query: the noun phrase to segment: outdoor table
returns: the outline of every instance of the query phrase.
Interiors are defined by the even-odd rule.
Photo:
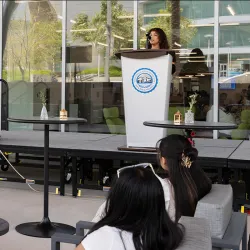
[[[228,123],[214,122],[196,121],[193,123],[189,123],[189,124],[182,122],[179,124],[175,124],[174,121],[164,120],[166,121],[146,121],[143,123],[145,126],[154,127],[165,128],[184,129],[191,143],[192,142],[194,145],[193,136],[194,136],[192,132],[193,132],[194,129],[211,130],[228,130],[237,129],[238,126],[236,124]]]
[[[44,214],[43,218],[41,222],[30,222],[21,224],[16,227],[16,231],[22,234],[29,236],[44,238],[49,238],[56,232],[66,233],[71,234],[75,234],[75,228],[69,225],[64,224],[60,223],[54,223],[50,221],[48,212],[49,196],[48,198],[49,190],[49,147],[49,124],[80,124],[88,122],[86,119],[78,118],[73,118],[69,117],[66,119],[61,119],[58,117],[50,117],[47,119],[41,119],[40,117],[32,116],[33,117],[19,118],[8,118],[9,123],[10,122],[22,123],[43,124],[44,126]]]

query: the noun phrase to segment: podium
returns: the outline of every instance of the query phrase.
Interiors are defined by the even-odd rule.
[[[123,51],[116,54],[121,59],[123,80],[123,89],[126,127],[127,143],[127,147],[132,148],[155,148],[157,141],[167,135],[166,129],[162,128],[153,128],[144,126],[142,122],[150,120],[167,120],[169,104],[170,90],[172,75],[172,59],[175,54],[173,51],[165,50],[134,50],[130,51]]]

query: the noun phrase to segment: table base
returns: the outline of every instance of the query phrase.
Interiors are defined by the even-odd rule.
[[[16,231],[21,234],[28,236],[43,238],[51,238],[52,235],[57,232],[62,233],[71,234],[69,235],[74,235],[76,230],[75,228],[69,225],[64,224],[60,223],[53,223],[48,219],[46,219],[41,222],[34,222],[24,223],[17,226],[16,227]]]

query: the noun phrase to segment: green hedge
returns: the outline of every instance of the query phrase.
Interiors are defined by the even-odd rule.
[[[7,80],[7,70],[5,69],[3,69],[2,74],[2,78],[5,80]]]
[[[118,77],[122,76],[122,73],[121,68],[114,66],[110,66],[109,71],[109,76],[112,77]],[[90,68],[88,69],[82,70],[80,74],[82,75],[87,74],[98,74],[98,68]],[[104,69],[102,66],[99,70],[100,74],[104,74]]]
[[[7,80],[7,77],[10,81],[15,80],[20,80],[22,79],[22,75],[20,71],[18,70],[17,69],[14,73],[14,77],[12,71],[8,71],[5,69],[3,69],[3,79]],[[31,70],[30,74],[37,75],[51,75],[52,73],[52,71],[48,70]],[[29,75],[28,71],[25,71],[24,78],[24,80],[29,81]]]
[[[33,70],[32,69],[31,74],[36,75],[51,75],[52,71],[48,70]]]

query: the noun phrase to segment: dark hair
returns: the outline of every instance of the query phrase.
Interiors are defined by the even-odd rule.
[[[111,188],[107,199],[104,218],[94,225],[89,234],[106,225],[133,233],[132,234],[134,245],[136,250],[160,249],[169,250],[177,248],[183,238],[183,227],[180,225],[173,222],[168,215],[165,206],[164,192],[160,182],[151,170],[140,167],[130,168],[122,171],[119,178],[115,180]]]
[[[225,97],[226,98],[227,97],[227,93],[223,93],[225,92],[221,93],[220,93],[219,97],[221,98]]]
[[[190,60],[197,60],[197,56],[200,57],[204,56],[203,52],[202,51],[200,48],[196,48],[192,50],[190,54]]]
[[[174,134],[166,137],[160,140],[158,144],[159,157],[164,157],[166,160],[167,168],[169,179],[174,189],[175,204],[176,214],[176,221],[178,221],[181,216],[194,216],[195,211],[197,203],[200,199],[210,192],[211,188],[211,182],[205,173],[198,165],[196,161],[198,155],[198,151],[191,144],[187,138],[181,135]],[[191,164],[190,168],[183,166],[182,157],[183,155],[191,160],[192,164]]]
[[[169,49],[169,45],[166,34],[165,33],[162,29],[158,28],[153,28],[148,31],[149,34],[153,31],[157,33],[159,37],[159,45],[160,49]],[[148,43],[148,48],[151,49],[152,47],[151,43],[149,41]]]

